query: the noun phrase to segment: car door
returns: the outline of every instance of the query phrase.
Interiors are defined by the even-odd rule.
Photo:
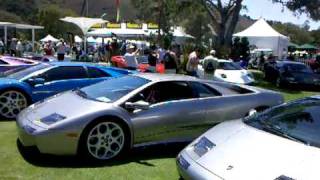
[[[46,81],[44,82],[46,83],[34,85],[32,91],[35,102],[36,101],[46,98],[61,92],[77,88],[80,88],[85,86],[88,85],[88,76],[83,66],[57,66],[37,76],[36,78],[42,78]]]
[[[160,82],[150,86],[138,94],[138,98],[135,97],[128,101],[132,101],[137,102],[141,96],[143,100],[151,104],[149,109],[145,110],[136,110],[130,113],[134,128],[135,136],[135,143],[143,143],[153,141],[176,141],[190,139],[194,134],[192,125],[197,124],[196,122],[201,122],[204,118],[204,113],[198,103],[188,82],[178,81],[169,81],[167,82]]]

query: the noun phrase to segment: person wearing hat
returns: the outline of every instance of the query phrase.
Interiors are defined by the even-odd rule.
[[[215,50],[211,50],[210,53],[210,55],[206,57],[205,58],[202,65],[204,70],[204,77],[205,79],[209,79],[212,80],[214,76],[215,70],[217,69],[218,65],[218,59],[214,56],[216,55],[216,51]]]
[[[131,43],[126,49],[127,51],[125,55],[124,56],[127,66],[127,68],[133,70],[137,69],[138,66],[138,62],[136,57],[138,54],[139,53],[139,49],[135,50],[135,45],[134,47]]]

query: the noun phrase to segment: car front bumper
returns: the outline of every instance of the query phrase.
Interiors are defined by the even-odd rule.
[[[27,124],[23,125],[17,121],[17,125],[18,137],[23,146],[29,147],[31,146],[35,146],[40,152],[45,154],[64,155],[74,155],[77,153],[78,145],[78,141],[79,137],[74,135],[76,134],[75,132],[72,136],[68,136],[71,134],[62,130],[61,131],[55,130],[42,130],[41,132],[37,131],[36,126],[31,124]]]
[[[176,161],[177,167],[179,173],[182,178],[187,180],[192,179],[204,179],[216,180],[220,180],[224,179],[212,173],[197,163],[189,156],[185,150],[183,150],[177,157]]]

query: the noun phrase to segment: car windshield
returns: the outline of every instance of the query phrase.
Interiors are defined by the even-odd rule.
[[[278,106],[270,109],[264,112],[259,114],[253,115],[244,119],[245,123],[251,126],[268,132],[273,134],[309,145],[314,146],[320,148],[320,104],[319,99],[314,99],[310,98],[308,99],[301,100]]]
[[[11,78],[16,79],[21,79],[27,76],[32,73],[40,70],[43,69],[50,67],[50,65],[48,64],[41,64],[32,66],[18,68],[5,72],[3,75],[3,77]]]
[[[240,70],[242,69],[241,66],[233,62],[219,62],[218,69],[229,70]]]
[[[301,64],[292,64],[285,66],[288,70],[288,71],[292,72],[305,73],[312,73],[312,70],[305,65]]]
[[[129,93],[134,90],[150,82],[149,80],[140,77],[134,76],[126,76],[115,79],[107,80],[97,84],[90,86],[86,87],[76,91],[80,96],[85,97],[89,99],[93,99],[98,101],[110,103],[115,101],[121,98]]]

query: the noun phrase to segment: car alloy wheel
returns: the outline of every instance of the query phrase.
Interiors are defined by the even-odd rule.
[[[119,124],[112,122],[100,122],[91,129],[87,137],[86,143],[89,154],[94,158],[100,160],[107,160],[117,156],[122,150],[124,147],[125,139],[125,135],[123,130]]]
[[[0,96],[0,113],[3,117],[11,119],[16,117],[21,111],[22,110],[28,106],[28,102],[27,99],[24,94],[18,91],[14,90],[4,91]]]

